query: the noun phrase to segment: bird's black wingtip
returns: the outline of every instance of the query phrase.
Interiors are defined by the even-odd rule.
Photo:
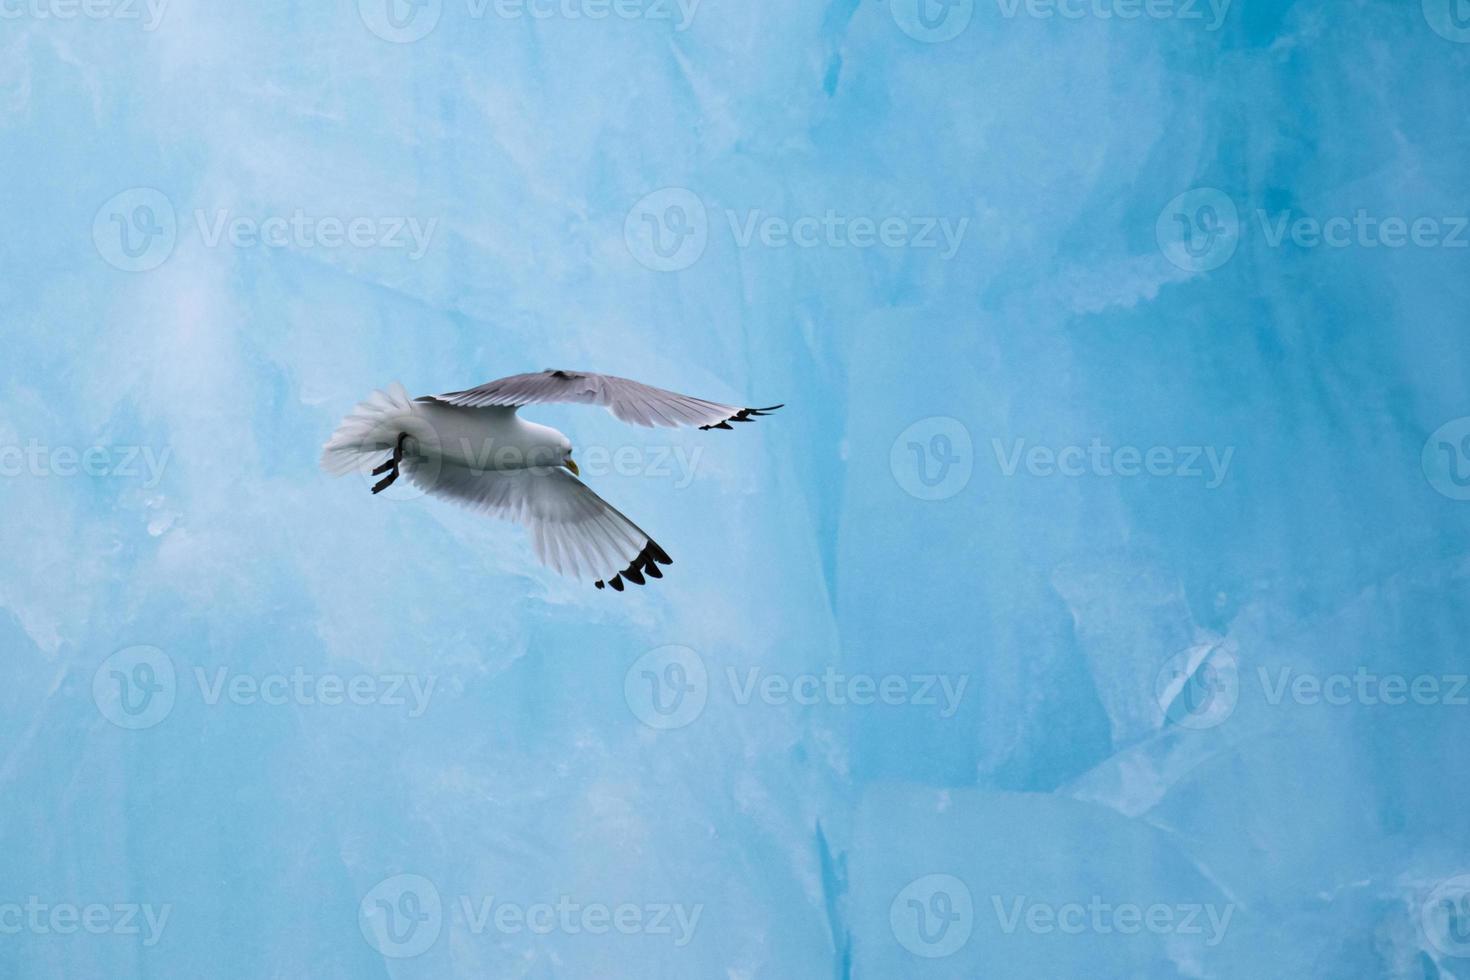
[[[624,579],[640,586],[645,585],[648,578],[662,579],[663,575],[658,565],[672,565],[672,558],[654,541],[650,538],[644,548],[626,568],[606,582],[599,580],[594,583],[597,589],[603,589],[609,586],[616,591],[624,591],[625,587]]]
[[[701,431],[707,431],[713,429],[733,429],[731,422],[743,423],[748,422],[757,417],[762,417],[785,407],[784,403],[763,408],[744,408],[723,421],[699,427]]]

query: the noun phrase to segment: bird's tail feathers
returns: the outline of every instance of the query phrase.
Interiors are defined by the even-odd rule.
[[[345,418],[324,446],[321,457],[321,469],[334,476],[342,476],[358,468],[366,459],[394,449],[401,433],[410,431],[415,414],[413,402],[403,385],[395,381],[384,390],[376,390]]]

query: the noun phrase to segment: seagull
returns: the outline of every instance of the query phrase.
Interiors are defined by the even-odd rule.
[[[322,449],[321,467],[336,477],[381,460],[371,474],[381,478],[371,489],[376,496],[404,475],[418,489],[486,514],[519,523],[529,531],[537,559],[559,573],[578,579],[593,577],[597,589],[625,590],[624,580],[643,586],[648,578],[660,578],[672,559],[648,534],[581,482],[569,439],[558,430],[519,418],[518,409],[531,405],[570,403],[602,406],[623,422],[648,427],[695,426],[702,430],[729,429],[785,407],[743,408],[696,398],[611,375],[565,370],[551,370],[502,378],[464,391],[412,398],[397,381],[365,399],[342,422]]]

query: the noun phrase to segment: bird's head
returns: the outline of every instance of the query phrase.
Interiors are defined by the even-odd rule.
[[[579,475],[579,469],[576,463],[572,458],[572,447],[569,440],[563,438],[561,442],[562,461],[560,465],[566,468],[575,475]]]

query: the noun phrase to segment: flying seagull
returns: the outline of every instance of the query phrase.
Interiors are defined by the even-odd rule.
[[[645,532],[580,481],[570,442],[560,431],[521,419],[517,413],[522,406],[560,402],[605,406],[619,420],[647,427],[696,426],[702,430],[728,429],[783,407],[743,408],[695,398],[610,375],[557,370],[511,376],[467,390],[412,399],[400,383],[375,392],[346,417],[323,448],[321,466],[337,477],[381,459],[371,475],[383,477],[371,489],[376,496],[405,474],[417,488],[478,511],[525,525],[539,560],[562,575],[595,578],[595,587],[624,591],[624,579],[639,585],[664,575],[658,566],[673,564],[666,551]]]

